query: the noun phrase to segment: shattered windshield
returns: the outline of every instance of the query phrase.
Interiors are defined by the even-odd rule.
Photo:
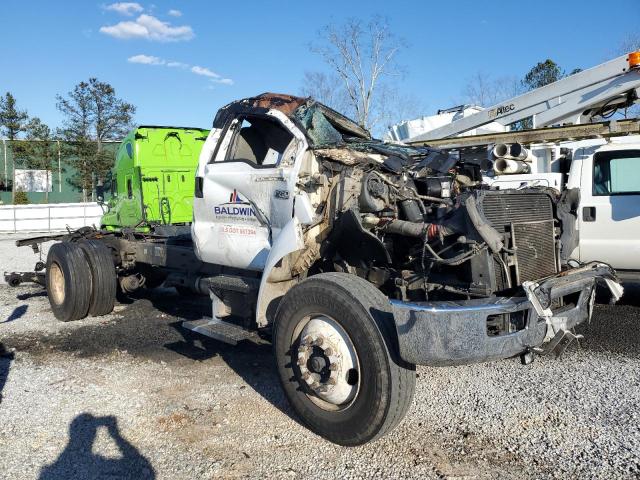
[[[330,123],[317,106],[317,103],[310,106],[304,105],[300,107],[295,111],[294,115],[300,122],[305,129],[314,147],[319,147],[331,145],[335,145],[344,143],[342,135]]]
[[[380,140],[372,139],[369,132],[341,114],[319,103],[303,104],[295,110],[294,115],[306,131],[311,143],[311,148],[318,150],[339,147],[343,147],[365,153],[380,154],[400,160],[404,166],[411,166],[415,168],[428,167],[436,171],[447,172],[456,162],[456,158],[427,147],[416,147],[405,145],[386,143]]]

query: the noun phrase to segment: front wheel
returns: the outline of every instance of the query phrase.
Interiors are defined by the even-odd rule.
[[[274,351],[279,375],[285,394],[296,413],[311,430],[337,444],[348,446],[360,445],[378,438],[393,428],[402,420],[410,405],[415,387],[415,366],[402,361],[398,356],[397,341],[393,319],[387,298],[370,283],[356,276],[342,273],[326,273],[311,277],[291,289],[284,297],[277,311],[274,332]]]

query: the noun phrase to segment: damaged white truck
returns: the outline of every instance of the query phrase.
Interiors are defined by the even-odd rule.
[[[191,232],[184,232],[84,229],[58,237],[47,258],[46,284],[53,311],[62,320],[72,320],[112,309],[116,281],[126,290],[146,279],[211,295],[212,316],[184,323],[184,327],[231,344],[257,334],[271,336],[281,385],[294,411],[310,429],[338,445],[360,445],[384,435],[400,422],[410,406],[415,384],[415,365],[446,366],[521,356],[525,364],[537,353],[560,353],[575,336],[570,329],[591,317],[597,283],[607,284],[616,298],[622,292],[610,266],[596,262],[574,267],[563,264],[563,241],[576,233],[566,230],[560,218],[571,215],[553,189],[489,190],[477,166],[427,147],[412,147],[380,142],[354,122],[312,99],[278,94],[265,94],[231,103],[218,112],[198,160]],[[21,241],[32,246],[51,237]]]

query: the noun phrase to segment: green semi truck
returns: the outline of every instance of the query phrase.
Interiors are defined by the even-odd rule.
[[[152,126],[141,126],[128,133],[117,151],[110,189],[113,197],[107,203],[108,209],[102,218],[101,225],[104,229],[111,231],[127,228],[133,228],[139,231],[150,231],[154,226],[171,225],[188,225],[192,220],[194,183],[199,154],[210,130],[197,128]]]

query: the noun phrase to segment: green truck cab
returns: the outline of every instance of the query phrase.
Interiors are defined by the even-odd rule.
[[[122,228],[133,228],[140,231],[148,231],[158,225],[181,225],[191,223],[195,176],[199,155],[209,132],[205,129],[180,127],[140,126],[132,131],[125,137],[116,154],[115,168],[112,172],[111,192],[112,196],[107,205],[109,210],[102,216],[101,227],[108,230],[118,230]]]

